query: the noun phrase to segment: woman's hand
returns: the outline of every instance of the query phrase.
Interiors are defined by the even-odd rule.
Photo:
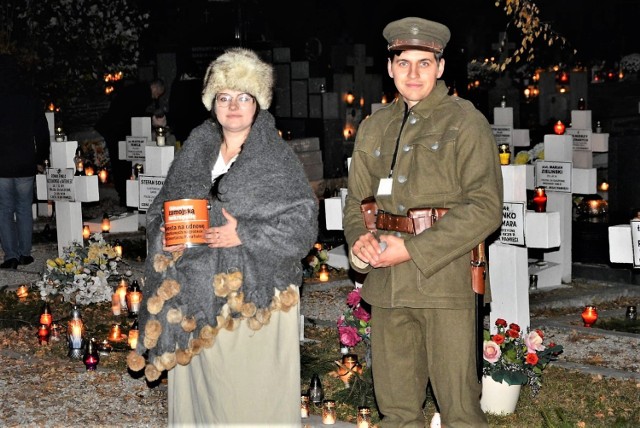
[[[228,222],[222,226],[209,228],[204,233],[205,240],[210,248],[227,248],[241,245],[242,243],[237,233],[237,220],[222,207],[222,214]]]
[[[166,244],[165,233],[164,235],[165,230],[164,226],[160,226],[160,230],[162,233],[162,247],[163,251],[167,252],[171,252],[182,251],[187,248],[185,244],[180,244],[171,246],[167,246]]]

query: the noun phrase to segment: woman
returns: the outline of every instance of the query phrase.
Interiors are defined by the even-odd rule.
[[[233,47],[210,64],[205,78],[202,100],[214,119],[194,129],[172,164],[162,188],[147,212],[147,232],[148,252],[143,293],[146,303],[140,313],[141,339],[136,350],[129,355],[129,367],[136,371],[144,368],[147,379],[153,381],[165,370],[169,370],[169,425],[239,425],[300,426],[300,382],[298,288],[302,280],[301,260],[308,252],[317,237],[317,202],[300,163],[291,149],[280,137],[268,109],[272,97],[273,69],[250,50]],[[166,200],[209,198],[211,227],[205,231],[206,246],[165,246],[162,207]]]

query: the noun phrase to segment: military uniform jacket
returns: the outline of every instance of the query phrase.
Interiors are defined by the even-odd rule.
[[[447,94],[447,89],[443,81],[438,82],[432,93],[409,110],[400,98],[363,121],[359,128],[350,167],[344,217],[345,236],[350,249],[359,236],[367,232],[360,211],[360,202],[365,198],[376,194],[380,180],[389,176],[394,151],[398,143],[397,159],[392,175],[393,183],[391,195],[376,197],[378,208],[397,215],[406,215],[408,209],[415,207],[449,207],[449,212],[431,228],[416,236],[404,234],[405,246],[413,259],[393,267],[374,269],[358,260],[354,264],[354,255],[350,254],[351,265],[356,271],[367,274],[361,294],[368,303],[380,307],[449,308],[473,308],[474,302],[470,271],[470,250],[501,226],[503,189],[497,146],[487,120],[470,102]],[[379,231],[378,234],[398,232]]]

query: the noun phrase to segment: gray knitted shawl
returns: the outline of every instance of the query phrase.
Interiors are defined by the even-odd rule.
[[[217,275],[239,270],[242,274],[241,292],[245,303],[253,304],[258,310],[268,308],[272,303],[276,289],[284,291],[292,285],[299,286],[302,280],[301,259],[307,255],[317,237],[318,205],[302,166],[294,152],[278,135],[273,116],[267,111],[261,110],[238,158],[219,184],[220,200],[210,198],[211,172],[220,150],[221,136],[217,124],[209,120],[193,130],[171,165],[164,185],[147,212],[147,235],[148,255],[146,260],[142,307],[139,314],[140,338],[136,351],[140,356],[147,352],[147,359],[152,363],[162,355],[173,355],[181,350],[194,350],[189,338],[202,337],[201,330],[214,331],[221,320],[219,316],[228,299],[214,295],[213,284]],[[231,248],[215,249],[204,246],[187,248],[179,257],[162,251],[163,201],[185,199],[210,199],[210,226],[219,226],[227,222],[220,211],[223,207],[238,220],[237,232],[243,245]],[[171,368],[173,363],[155,364],[158,369]],[[149,310],[150,301],[156,304],[152,314]],[[182,323],[175,319],[177,314],[182,317]],[[230,317],[241,317],[231,311]]]

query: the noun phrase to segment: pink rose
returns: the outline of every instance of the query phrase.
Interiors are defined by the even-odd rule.
[[[369,321],[371,317],[369,313],[364,309],[362,307],[358,306],[357,308],[353,310],[353,315],[358,319],[367,322]]]
[[[352,307],[353,307],[357,306],[361,299],[360,294],[360,289],[356,288],[349,293],[347,297],[347,304]]]
[[[537,331],[532,331],[526,335],[524,339],[527,349],[529,353],[534,353],[537,351],[544,351],[546,346],[542,345],[543,339]]]
[[[494,363],[498,361],[501,355],[501,351],[499,345],[492,341],[484,341],[483,346],[483,356],[486,361],[490,363]]]
[[[361,337],[358,335],[358,331],[354,327],[347,326],[343,327],[339,327],[338,330],[339,334],[340,342],[346,346],[352,347],[361,341]]]

